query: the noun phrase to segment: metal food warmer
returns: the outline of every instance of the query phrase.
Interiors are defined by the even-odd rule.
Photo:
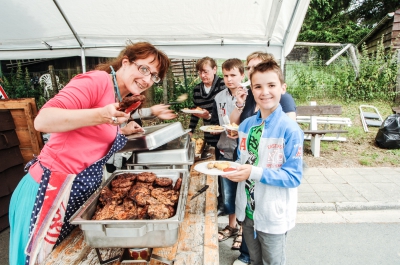
[[[133,151],[132,160],[127,165],[128,169],[115,171],[71,218],[70,223],[80,226],[88,245],[96,249],[100,262],[102,263],[98,248],[126,248],[122,257],[127,256],[127,250],[134,248],[145,248],[166,247],[174,245],[178,239],[179,225],[183,221],[188,193],[190,167],[193,163],[194,157],[194,144],[191,140],[187,130],[183,129],[180,122],[143,127],[144,133],[138,134],[128,137],[128,144],[119,152]],[[175,183],[178,178],[182,178],[178,202],[176,208],[175,215],[167,219],[121,220],[91,220],[96,210],[101,190],[106,186],[110,187],[112,180],[119,175],[125,173],[153,172],[157,177],[168,177]],[[149,257],[167,262],[162,257]],[[108,260],[103,263],[111,262]]]

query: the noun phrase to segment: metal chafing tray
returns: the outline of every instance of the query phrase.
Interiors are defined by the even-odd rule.
[[[119,152],[125,152],[130,151],[134,152],[148,150],[152,150],[157,148],[183,135],[188,133],[191,129],[184,130],[180,122],[175,122],[173,123],[169,123],[151,126],[143,127],[145,133],[139,133],[127,136],[128,140],[126,144]]]
[[[189,174],[186,170],[172,169],[167,169],[159,170],[154,169],[150,170],[123,170],[115,171],[99,188],[87,201],[70,219],[71,224],[79,225],[84,235],[86,243],[90,246],[96,248],[101,248],[118,247],[122,248],[143,247],[155,248],[156,247],[167,247],[175,244],[178,238],[179,224],[183,221],[188,193],[189,179]],[[142,172],[153,172],[159,177],[167,177],[172,179],[174,184],[179,177],[182,177],[182,183],[175,216],[168,219],[158,220],[90,220],[95,212],[101,189],[111,184],[112,179],[120,174],[127,173],[140,173]]]
[[[182,165],[192,165],[194,161],[194,150],[195,146],[193,141],[191,141],[190,135],[187,133],[153,150],[149,151],[136,152],[132,154],[132,160],[127,162],[127,168],[130,169],[141,167],[139,166],[150,168],[165,166],[167,166],[163,168],[186,168]]]

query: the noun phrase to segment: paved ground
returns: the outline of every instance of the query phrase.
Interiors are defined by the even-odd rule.
[[[299,224],[332,224],[387,223],[400,223],[400,168],[390,168],[307,168],[304,173],[304,177],[302,183],[299,188],[298,203],[298,213],[296,221]],[[220,243],[220,265],[231,265],[234,260],[238,257],[239,252],[230,249],[232,244],[233,238]],[[218,218],[220,230],[228,224],[228,219],[225,215]],[[296,240],[291,240],[292,244],[296,244]],[[289,258],[290,250],[292,246],[288,246]],[[297,239],[301,243],[302,239]]]

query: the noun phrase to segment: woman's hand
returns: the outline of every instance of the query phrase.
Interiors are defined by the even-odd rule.
[[[144,132],[144,129],[138,124],[134,121],[131,121],[125,126],[121,128],[121,133],[125,135],[131,135],[131,134]]]
[[[177,116],[174,112],[173,110],[169,109],[169,106],[171,105],[158,104],[160,105],[155,105],[151,107],[150,107],[152,114],[163,120],[168,120],[176,118]]]
[[[236,182],[240,182],[248,179],[250,175],[252,169],[252,165],[245,164],[243,165],[239,165],[236,172],[229,174],[221,176],[224,177],[232,181]]]
[[[130,116],[130,114],[118,110],[119,106],[119,103],[115,103],[104,106],[101,110],[102,123],[106,123],[111,124],[116,126],[121,124],[127,122]]]

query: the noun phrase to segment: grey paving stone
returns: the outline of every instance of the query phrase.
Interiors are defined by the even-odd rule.
[[[347,181],[340,176],[335,174],[336,175],[327,175],[329,176],[325,175],[325,176],[331,184],[332,183],[347,183]]]
[[[387,195],[391,197],[394,200],[398,200],[400,197],[400,185],[393,183],[373,183],[375,186]]]
[[[319,195],[320,198],[326,203],[333,202],[331,203],[342,202],[347,201],[347,198],[339,191],[327,191],[320,194]]]
[[[327,191],[335,191],[339,192],[338,188],[334,185],[330,183],[328,184],[314,183],[310,183],[310,185],[317,193],[321,194]]]
[[[308,168],[304,170],[303,173],[305,175],[310,175],[308,176],[315,175],[323,175],[319,169],[317,168]]]
[[[369,201],[389,201],[392,199],[384,192],[383,192],[374,185],[375,184],[369,183],[357,183],[357,185],[355,188],[359,193]]]
[[[369,182],[374,183],[393,182],[391,180],[381,175],[363,175],[363,177],[369,181]]]
[[[308,193],[299,193],[298,196],[298,202],[301,203],[321,203],[323,202],[321,198],[314,192],[310,192]]]
[[[337,174],[342,176],[353,175],[358,175],[357,171],[351,168],[333,168],[333,169]]]
[[[315,192],[313,188],[312,188],[310,184],[306,183],[308,184],[304,184],[302,183],[299,187],[298,191],[299,193],[304,192]]]
[[[319,168],[319,171],[325,176],[338,176],[338,174],[331,168]]]
[[[322,175],[318,176],[319,175],[314,175],[310,176],[306,176],[306,179],[309,184],[315,183],[319,183],[321,184],[323,183],[328,184],[330,183],[327,178]]]
[[[367,179],[360,175],[341,175],[341,177],[349,183],[370,183]]]
[[[363,176],[368,175],[375,175],[379,173],[379,168],[365,167],[367,168],[361,167],[363,168],[353,168],[354,171]]]
[[[400,183],[400,175],[392,174],[384,174],[381,176],[383,176],[388,179],[395,183]]]

